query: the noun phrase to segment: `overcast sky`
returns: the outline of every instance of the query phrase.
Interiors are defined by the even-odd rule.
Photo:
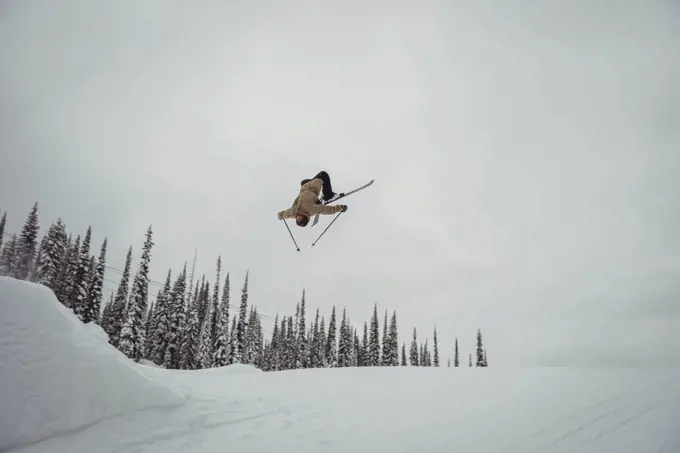
[[[646,364],[668,359],[680,364],[680,116],[680,38],[677,3],[639,0],[448,2],[253,2],[230,6],[218,1],[173,2],[156,0],[116,2],[4,0],[0,5],[0,210],[8,210],[8,230],[18,232],[33,202],[38,200],[43,229],[60,216],[75,235],[92,226],[95,253],[106,235],[109,241],[108,264],[121,269],[130,243],[135,249],[135,269],[147,225],[155,227],[152,278],[162,282],[169,266],[176,272],[198,250],[197,273],[213,278],[218,253],[232,279],[232,299],[237,305],[246,270],[250,270],[250,299],[264,315],[291,314],[305,287],[311,312],[319,308],[327,319],[333,304],[345,308],[360,329],[377,302],[381,321],[385,310],[397,310],[401,338],[408,346],[414,326],[431,340],[433,325],[437,326],[443,363],[451,355],[454,336],[458,336],[463,354],[473,350],[477,327],[485,334],[490,364],[576,365],[598,363]],[[349,208],[314,248],[308,248],[332,217],[311,229],[291,228],[302,250],[297,253],[283,224],[275,216],[295,199],[300,180],[328,170],[337,192],[346,191],[375,178],[373,187],[346,199]],[[117,282],[120,274],[108,272],[106,277]]]

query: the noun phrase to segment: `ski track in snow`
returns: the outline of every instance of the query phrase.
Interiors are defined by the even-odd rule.
[[[215,452],[227,449],[240,452],[268,452],[275,448],[299,452],[411,452],[421,450],[447,452],[454,448],[458,451],[500,453],[522,452],[579,453],[611,452],[670,453],[680,451],[680,382],[677,374],[652,374],[656,379],[626,379],[623,385],[594,380],[601,389],[612,388],[593,401],[582,399],[577,405],[558,397],[536,412],[519,406],[532,394],[530,390],[513,399],[516,405],[495,405],[493,388],[480,389],[485,397],[470,407],[473,397],[460,397],[462,406],[456,407],[455,388],[445,385],[454,398],[436,398],[445,389],[430,385],[405,389],[401,396],[375,386],[391,374],[411,374],[399,369],[385,370],[363,369],[351,375],[345,370],[297,371],[248,376],[219,376],[194,381],[198,388],[218,388],[220,381],[228,390],[208,401],[204,392],[181,408],[139,411],[92,426],[75,435],[62,436],[15,451],[25,453],[92,451],[113,453],[144,452]],[[347,376],[350,385],[363,380],[367,389],[375,389],[377,395],[362,402],[360,398],[346,400],[352,389],[340,393],[343,398],[328,399],[335,385],[343,389],[343,378]],[[465,383],[472,385],[480,371],[490,374],[491,370],[440,370],[420,370],[426,384],[449,383],[439,378],[443,375],[456,380],[452,373],[467,374]],[[566,383],[558,371],[537,372],[529,370],[516,372],[515,381],[525,372],[534,384],[546,378],[557,377],[556,390]],[[584,383],[596,378],[616,379],[617,371],[599,374],[583,371]],[[191,376],[186,374],[175,385],[188,391]],[[244,395],[234,399],[232,391],[242,386]],[[621,370],[622,375],[641,374],[645,378],[645,372]],[[314,389],[314,382],[331,386],[322,390]],[[579,391],[564,395],[576,400]],[[634,380],[641,384],[636,387],[628,385]],[[277,393],[288,386],[289,393]],[[482,382],[492,384],[486,375]],[[535,396],[546,395],[541,389]]]

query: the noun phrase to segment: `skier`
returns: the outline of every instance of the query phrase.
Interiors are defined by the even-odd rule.
[[[339,212],[343,212],[347,210],[347,205],[342,205],[328,206],[323,203],[329,203],[345,195],[341,193],[339,194],[333,192],[329,175],[326,171],[321,171],[311,179],[305,179],[301,181],[301,187],[298,195],[293,202],[290,208],[276,214],[278,219],[295,218],[296,224],[300,227],[305,227],[308,223],[311,216],[319,214],[331,215]],[[322,199],[319,199],[320,192],[322,192]]]

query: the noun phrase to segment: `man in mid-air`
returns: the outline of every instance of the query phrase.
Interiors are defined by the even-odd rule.
[[[300,227],[305,227],[309,223],[310,217],[317,214],[330,215],[347,210],[347,205],[337,205],[331,206],[323,204],[331,202],[335,199],[344,195],[333,192],[329,175],[326,171],[321,171],[311,179],[305,179],[301,181],[301,187],[298,195],[293,202],[291,207],[277,214],[278,219],[295,218],[296,224]],[[322,193],[322,200],[319,199],[319,193]]]

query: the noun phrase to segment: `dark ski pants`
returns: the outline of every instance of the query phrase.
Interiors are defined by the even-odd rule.
[[[328,200],[332,198],[335,194],[332,189],[330,177],[326,171],[321,171],[311,179],[321,179],[323,183],[322,196],[324,200]],[[301,186],[302,185],[311,180],[310,179],[306,179],[301,182]]]

